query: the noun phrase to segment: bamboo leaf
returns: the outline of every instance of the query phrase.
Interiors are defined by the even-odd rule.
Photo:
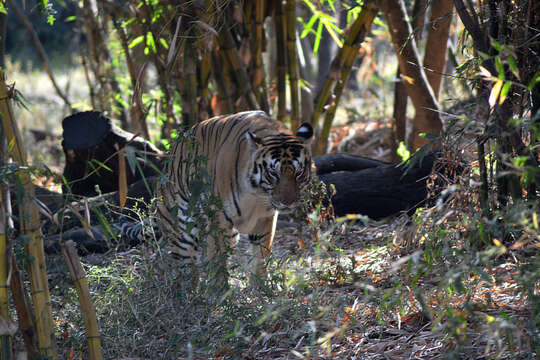
[[[493,78],[492,74],[487,69],[482,66],[479,67],[479,68],[481,76],[488,80]]]
[[[505,76],[504,71],[504,66],[499,56],[498,56],[496,57],[495,58],[495,64],[499,79],[504,80]]]
[[[511,71],[517,79],[520,79],[518,68],[515,59],[512,55],[509,55],[506,60],[507,60],[507,62]]]
[[[540,82],[540,71],[538,72],[537,72],[528,85],[528,90],[531,91],[532,91],[535,85],[539,82]]]
[[[182,17],[180,16],[177,21],[175,32],[171,41],[171,45],[168,52],[167,57],[167,72],[171,71],[172,67],[175,62],[182,47],[183,42],[184,38],[182,37],[179,42],[178,42],[180,26],[181,24]]]
[[[135,47],[144,41],[144,35],[139,35],[141,36],[138,36],[129,43],[128,48],[130,48],[130,49]]]
[[[136,168],[137,159],[136,156],[136,149],[133,147],[128,145],[128,146],[125,147],[125,150],[129,166],[132,174],[135,174]]]
[[[313,51],[315,55],[318,53],[320,42],[322,36],[322,32],[323,24],[319,21],[316,34]]]
[[[512,82],[508,81],[509,82],[505,82],[502,88],[499,99],[499,105],[502,105],[504,102],[507,96],[512,84]]]
[[[146,45],[151,49],[153,53],[156,53],[157,51],[155,42],[153,34],[151,31],[147,32],[146,41]]]
[[[300,33],[300,38],[305,38],[309,33],[314,32],[313,27],[314,23],[317,21],[318,17],[314,14],[313,15],[305,26],[301,34]]]
[[[165,49],[169,49],[169,45],[167,43],[165,39],[161,38],[159,38],[159,41],[163,48]]]
[[[400,77],[404,80],[409,84],[414,84],[414,78],[404,75],[405,74],[400,74]]]
[[[119,203],[120,209],[123,209],[126,202],[127,196],[127,179],[125,159],[125,148],[121,148],[118,153],[118,162],[119,170],[118,181],[119,181],[118,185],[119,189],[118,191],[119,199]]]
[[[338,34],[342,31],[332,22],[330,22],[321,20],[321,21],[330,35],[334,40],[338,46],[338,47],[342,47],[342,42]]]
[[[494,84],[490,93],[489,100],[490,109],[491,108],[493,108],[496,103],[499,96],[502,88],[503,82],[502,80],[496,80]]]

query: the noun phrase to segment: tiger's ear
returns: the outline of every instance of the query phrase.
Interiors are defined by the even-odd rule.
[[[311,143],[311,142],[313,135],[313,129],[310,123],[303,123],[298,129],[296,135],[296,136],[304,139],[304,143],[307,144]]]
[[[251,131],[247,131],[245,135],[246,138],[250,147],[255,150],[262,146],[262,140],[253,133]]]

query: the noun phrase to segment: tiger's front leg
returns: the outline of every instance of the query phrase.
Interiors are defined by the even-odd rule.
[[[210,285],[220,290],[228,289],[228,283],[229,275],[227,267],[227,262],[232,249],[238,241],[239,233],[233,228],[231,224],[226,221],[224,216],[222,214],[217,220],[216,227],[209,229],[209,234],[207,243],[208,273],[210,277]]]
[[[264,279],[266,271],[265,270],[265,259],[271,254],[278,215],[278,211],[275,211],[274,215],[269,217],[259,219],[249,238],[252,248],[252,253],[254,257],[254,274],[258,276],[262,279]]]

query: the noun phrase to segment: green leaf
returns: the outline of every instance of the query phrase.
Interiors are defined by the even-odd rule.
[[[305,26],[301,34],[300,33],[300,38],[305,38],[310,32],[314,32],[313,30],[313,26],[315,22],[316,22],[318,18],[315,13],[313,15]]]
[[[75,16],[70,16],[66,18],[65,21],[66,22],[72,22],[76,20],[78,18]]]
[[[499,52],[501,52],[502,48],[501,44],[496,40],[494,39],[491,40],[491,45]]]
[[[165,39],[161,38],[160,37],[159,41],[163,48],[167,50],[169,49],[169,45],[167,43]]]
[[[144,41],[144,35],[140,35],[134,39],[129,43],[128,48],[133,48],[138,45]]]
[[[313,51],[315,55],[317,55],[322,35],[322,30],[323,26],[321,22],[319,21],[316,34],[314,46]]]
[[[515,76],[519,79],[519,73],[518,69],[517,64],[514,57],[511,55],[509,55],[506,59],[510,69]]]
[[[396,149],[396,153],[399,155],[403,162],[410,158],[410,152],[407,148],[403,141],[400,141],[398,148]]]
[[[101,167],[107,170],[108,171],[113,172],[113,170],[109,167],[103,163],[98,160],[94,159],[91,160],[91,161],[96,163]]]
[[[502,80],[496,80],[491,90],[489,98],[489,102],[490,108],[494,107],[500,94],[502,88],[503,82]]]
[[[539,73],[538,71],[530,82],[528,86],[528,90],[531,91],[532,91],[535,86],[539,81],[540,83],[540,70]]]
[[[500,57],[498,56],[496,57],[495,58],[495,64],[498,75],[498,77],[500,80],[504,80],[505,76],[504,71],[504,67]]]
[[[136,18],[132,18],[128,20],[126,20],[126,21],[122,23],[121,27],[126,28],[134,22],[136,21]]]
[[[499,105],[502,105],[504,102],[507,96],[512,84],[512,82],[508,81],[506,82],[505,82],[502,88],[499,99]]]
[[[157,51],[155,42],[153,34],[151,31],[147,32],[146,41],[146,45],[151,49],[153,53],[156,53]]]
[[[136,151],[134,147],[128,145],[125,148],[126,155],[130,169],[133,175],[134,173],[135,175],[137,159],[135,150]]]

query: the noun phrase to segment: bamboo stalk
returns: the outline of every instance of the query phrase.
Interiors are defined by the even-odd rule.
[[[5,205],[6,199],[5,193],[7,189],[5,182],[0,179],[0,317],[3,324],[10,323],[9,312],[8,283],[8,270],[9,248],[7,234],[7,213]],[[12,348],[12,335],[3,332],[0,337],[0,359],[10,359],[13,357]],[[5,146],[2,132],[0,130],[0,143],[2,143],[2,148],[0,148],[0,157],[4,152]],[[0,159],[0,165],[3,164],[3,159]]]
[[[34,191],[30,177],[30,173],[26,170],[19,170],[18,175],[25,190],[23,200],[20,206],[20,214],[24,214],[20,218],[21,233],[29,237],[29,243],[24,247],[31,260],[28,264],[28,269],[32,296],[36,317],[36,325],[38,336],[39,350],[41,354],[56,359],[57,357],[53,327],[51,304],[47,279],[43,241],[40,225],[38,208],[33,201]],[[13,144],[13,159],[21,166],[27,166],[26,153],[22,142],[20,133],[15,121],[4,76],[4,74],[0,74],[0,112],[2,116],[2,122],[8,143]]]
[[[219,64],[223,64],[218,57],[221,56],[214,51],[212,54],[212,69],[214,80],[216,84],[217,88],[217,104],[220,114],[213,114],[215,115],[219,115],[233,112],[233,107],[232,103],[228,89],[229,89],[228,85],[229,81],[227,74],[228,74],[226,67],[228,66],[225,63],[225,69]]]
[[[0,319],[3,324],[12,323],[9,317],[8,278],[10,244],[8,244],[8,203],[8,185],[5,179],[0,178]],[[13,358],[12,342],[12,338],[11,334],[7,333],[7,325],[0,337],[0,360],[9,359]],[[0,126],[0,167],[5,166],[7,158],[6,159],[7,148],[3,128]],[[2,13],[0,20],[0,28],[4,28],[6,19],[6,15]],[[3,58],[3,50],[0,51],[0,58]],[[0,30],[4,37],[6,33],[4,30]],[[3,49],[3,42],[0,46]]]
[[[89,354],[89,359],[94,360],[98,360],[102,359],[100,335],[98,323],[90,295],[88,284],[86,277],[86,272],[82,266],[73,241],[70,240],[62,244],[62,252],[65,258],[68,267],[77,292],[86,329],[86,336],[88,344]]]
[[[256,0],[255,5],[255,23],[254,46],[254,67],[252,85],[262,110],[268,113],[270,112],[268,100],[268,96],[264,69],[262,56],[263,44],[263,32],[264,20],[265,0]]]
[[[291,129],[296,130],[299,125],[299,111],[300,107],[299,102],[298,77],[297,52],[296,45],[296,1],[292,0],[286,0],[286,44],[290,94],[291,101],[290,124]]]
[[[277,56],[277,66],[276,70],[278,101],[278,105],[277,120],[283,122],[285,121],[286,113],[286,80],[287,68],[286,61],[285,26],[283,8],[281,0],[274,3],[274,20],[276,40]]]
[[[197,66],[195,62],[196,57],[196,53],[191,39],[187,39],[185,42],[183,68],[183,74],[184,90],[182,94],[183,103],[182,106],[183,126],[189,128],[197,122],[198,118],[197,87],[197,72],[196,70]],[[189,37],[189,32],[187,36]]]
[[[315,129],[317,125],[319,117],[324,109],[333,87],[332,98],[332,102],[327,111],[325,117],[322,130],[316,146],[317,154],[323,154],[326,149],[328,142],[328,138],[337,107],[345,85],[361,45],[378,11],[373,1],[365,1],[361,12],[347,34],[343,45],[332,63],[330,73],[317,99],[317,104],[313,114],[312,124]]]
[[[250,108],[254,110],[256,109],[260,109],[256,98],[252,89],[245,69],[243,66],[232,36],[227,26],[223,26],[219,31],[218,38],[219,45],[226,57],[234,76],[236,84],[240,92],[240,94],[244,96]]]
[[[335,83],[340,77],[341,70],[350,53],[353,51],[353,44],[362,42],[372,22],[378,11],[373,0],[365,0],[362,10],[358,17],[348,30],[344,39],[343,45],[339,50],[332,62],[329,74],[326,79],[324,84],[316,98],[316,104],[313,111],[312,124],[313,128],[317,128],[320,117],[328,103]]]
[[[331,128],[339,102],[343,92],[346,83],[349,77],[351,70],[360,48],[360,44],[353,45],[352,50],[345,61],[341,71],[340,79],[336,83],[334,88],[332,102],[325,114],[324,120],[319,141],[317,143],[317,154],[321,155],[327,152],[328,140]]]
[[[146,121],[146,117],[143,104],[142,103],[142,97],[139,90],[142,88],[141,79],[138,74],[129,49],[127,36],[122,27],[118,22],[118,21],[114,12],[111,16],[113,25],[116,30],[120,40],[129,74],[133,93],[130,103],[130,107],[131,120],[136,122],[145,139],[150,139],[148,127]]]
[[[211,110],[210,106],[211,102],[211,95],[209,87],[210,76],[211,72],[211,65],[212,63],[210,50],[206,50],[200,52],[201,58],[199,65],[199,78],[197,82],[198,88],[198,92],[200,95],[200,101],[198,107],[198,121],[202,121],[211,117]]]
[[[16,309],[19,327],[21,331],[29,359],[36,359],[40,358],[36,336],[36,329],[31,308],[25,292],[22,278],[14,257],[11,253],[11,271],[10,288],[14,304]]]

